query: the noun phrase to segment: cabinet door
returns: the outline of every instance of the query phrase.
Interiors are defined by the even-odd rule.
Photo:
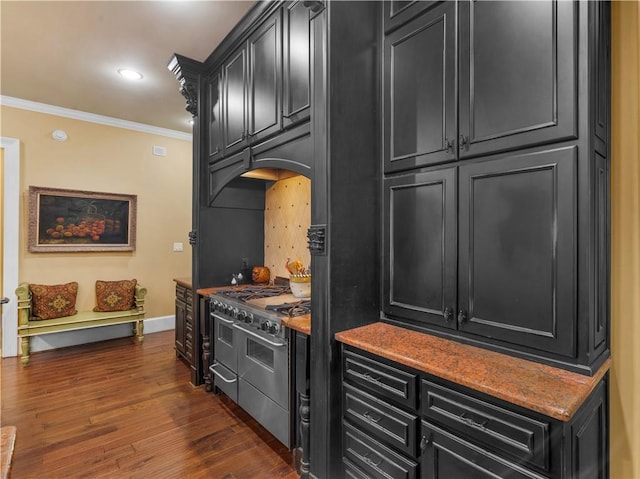
[[[423,11],[438,3],[437,1],[423,0],[389,0],[381,3],[383,15],[383,21],[385,33],[389,33],[393,30],[402,25]]]
[[[455,160],[456,119],[455,114],[455,2],[444,2],[387,36],[384,41],[384,161],[385,171],[397,171],[440,162]]]
[[[577,88],[576,57],[577,17],[574,2],[548,1],[517,1],[461,2],[460,7],[460,96],[459,101],[460,127],[459,136],[460,158],[577,137]]]
[[[246,49],[243,48],[233,54],[223,66],[224,71],[223,106],[223,134],[225,155],[243,147],[247,143],[246,120],[247,109],[246,106],[246,83],[247,79],[246,54]]]
[[[385,180],[385,206],[384,311],[389,315],[451,328],[456,327],[453,315],[456,303],[456,257],[457,249],[456,234],[456,168],[449,168],[398,177]]]
[[[304,5],[303,1],[296,1],[285,6],[283,10],[284,15],[283,20],[283,123],[285,127],[309,119],[310,113],[310,9]]]
[[[542,479],[542,476],[485,451],[473,445],[462,438],[423,420],[422,425],[423,443],[426,447],[421,457],[421,463],[422,478],[431,479],[450,479],[454,478],[477,479],[494,479],[498,478],[521,479],[527,478],[532,479]]]
[[[459,330],[506,343],[508,347],[527,348],[575,357],[576,296],[576,173],[577,151],[574,146],[516,156],[505,156],[491,161],[459,166],[459,308]]]
[[[257,141],[278,131],[281,125],[281,82],[282,78],[281,69],[281,54],[280,9],[275,14],[268,18],[253,34],[248,40],[249,68],[250,75],[248,92],[249,118],[249,126],[248,131],[252,141]]]
[[[222,133],[223,135],[222,122],[222,75],[220,71],[216,71],[208,78],[207,85],[207,99],[208,143],[208,153],[209,161],[215,161],[221,158],[224,154]]]

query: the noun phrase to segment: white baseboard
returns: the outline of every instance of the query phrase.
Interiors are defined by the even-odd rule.
[[[112,339],[130,336],[132,335],[132,324],[119,324],[121,325],[104,326],[74,331],[55,333],[31,337],[30,348],[31,352],[41,351],[66,347]],[[171,330],[175,328],[175,315],[152,318],[144,319],[144,335],[167,330]]]

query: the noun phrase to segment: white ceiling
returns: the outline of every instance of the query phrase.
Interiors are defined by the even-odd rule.
[[[24,1],[0,0],[1,50],[0,92],[2,96],[35,102],[183,132],[191,132],[185,100],[179,92],[177,80],[166,67],[174,52],[203,62],[255,2],[214,0],[192,1],[154,1],[150,0],[128,1]],[[118,68],[130,68],[142,72],[144,79],[136,82],[126,81],[117,74]]]

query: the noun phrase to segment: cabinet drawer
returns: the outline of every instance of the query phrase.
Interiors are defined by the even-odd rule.
[[[343,458],[344,470],[344,479],[369,479],[367,475],[362,471],[356,467],[353,463]]]
[[[425,450],[421,457],[422,477],[448,479],[460,479],[464,478],[485,479],[507,478],[512,479],[543,479],[548,476],[540,475],[529,469],[523,468],[519,463],[506,460],[499,456],[491,453],[465,440],[459,436],[429,423],[422,421],[422,432],[425,439]]]
[[[417,375],[409,373],[347,350],[344,350],[343,377],[351,382],[367,387],[377,395],[387,398],[414,409],[417,405]]]
[[[432,422],[458,432],[462,437],[481,444],[489,450],[506,454],[517,460],[546,471],[550,468],[550,424],[483,401],[433,383],[429,381],[422,380],[422,414]]]
[[[351,462],[365,473],[367,477],[385,479],[411,479],[419,477],[418,463],[396,453],[380,443],[362,433],[347,423],[343,421],[343,437],[344,459]]]
[[[343,384],[343,407],[345,419],[370,435],[412,456],[416,455],[417,436],[419,421],[418,416],[406,412],[389,404],[350,385]]]

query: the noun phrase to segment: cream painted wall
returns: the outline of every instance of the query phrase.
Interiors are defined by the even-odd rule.
[[[191,276],[191,248],[188,243],[188,233],[191,228],[191,142],[41,113],[3,106],[0,111],[2,120],[0,136],[20,139],[21,145],[20,172],[19,281],[52,284],[79,281],[77,306],[80,311],[94,307],[94,286],[96,280],[136,279],[148,289],[146,303],[147,319],[174,315],[174,278]],[[69,253],[30,253],[27,248],[28,190],[29,185],[137,195],[137,244],[135,252]],[[69,135],[66,142],[53,141],[51,134],[54,129],[62,129]],[[166,147],[166,157],[152,156],[153,145]],[[184,252],[172,252],[173,242],[184,242]],[[110,329],[100,327],[94,331]]]
[[[611,452],[611,479],[640,479],[640,471],[640,191],[640,2],[615,1],[612,10],[612,143],[611,188],[612,217],[611,232],[611,293],[611,343],[613,362],[611,373],[610,402],[611,418],[610,440]]]

